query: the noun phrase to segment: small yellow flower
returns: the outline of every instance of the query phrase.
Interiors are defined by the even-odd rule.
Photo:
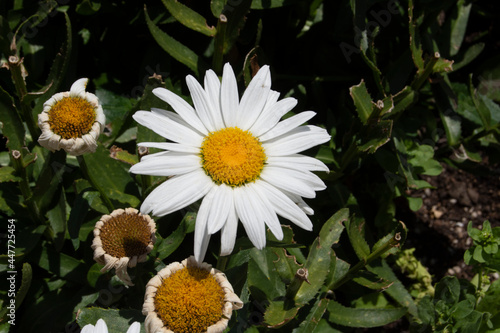
[[[135,267],[137,263],[146,261],[148,252],[150,253],[156,240],[155,234],[156,230],[155,222],[148,215],[144,215],[132,208],[114,210],[110,215],[105,215],[96,223],[94,231],[94,239],[91,247],[94,251],[94,260],[105,266],[100,271],[104,272],[114,268],[118,277],[127,285],[132,286],[133,284],[127,272],[127,267]]]
[[[242,309],[243,303],[235,293],[231,285],[223,273],[206,263],[198,263],[192,255],[180,263],[176,262],[170,264],[158,272],[158,274],[149,281],[146,287],[146,293],[142,313],[146,316],[145,327],[147,333],[178,333],[223,332],[227,326],[233,310]]]
[[[72,155],[78,156],[88,152],[95,152],[97,145],[97,139],[104,129],[105,123],[105,118],[103,110],[98,98],[93,94],[85,91],[88,80],[87,78],[83,78],[76,81],[71,87],[69,92],[57,93],[44,103],[42,112],[38,116],[38,125],[43,132],[37,141],[44,147],[52,151],[63,149]]]

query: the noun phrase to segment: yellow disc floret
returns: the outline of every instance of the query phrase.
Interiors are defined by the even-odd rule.
[[[248,131],[244,131],[237,127],[229,127],[213,132],[206,136],[202,144],[201,149],[203,168],[214,181],[219,184],[223,183],[232,186],[239,186],[256,180],[263,168],[266,160],[266,156],[263,148],[259,140]]]
[[[85,99],[78,97],[64,97],[64,98],[56,102],[51,108],[48,113],[50,127],[53,132],[65,139],[76,138],[81,137],[85,134],[89,133],[96,118],[95,106]]]
[[[196,267],[186,267],[177,271],[163,281],[162,285],[157,290],[154,302],[156,311],[159,317],[167,328],[177,333],[194,333],[206,331],[208,327],[218,322],[222,317],[224,302],[224,291],[209,271]]]
[[[147,253],[147,247],[151,239],[151,232],[149,228],[148,223],[141,215],[124,213],[113,217],[109,220],[101,227],[100,234],[103,250],[108,254],[117,258],[138,256]]]

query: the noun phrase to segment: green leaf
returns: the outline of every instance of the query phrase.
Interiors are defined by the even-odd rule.
[[[273,261],[276,257],[270,248],[265,248],[261,250],[254,248],[250,250],[250,259],[248,263],[248,287],[253,297],[259,301],[268,300],[272,300],[285,294],[285,287],[274,267]]]
[[[484,49],[485,45],[485,43],[477,43],[472,45],[464,52],[460,52],[455,58],[454,57],[455,61],[453,64],[453,70],[456,71],[461,68],[467,65],[479,56]]]
[[[277,259],[273,261],[275,267],[283,282],[288,284],[292,280],[296,273],[298,269],[302,267],[302,265],[298,264],[295,256],[288,254],[286,248],[274,248],[273,251],[276,255]]]
[[[67,229],[67,225],[66,198],[63,191],[61,191],[58,202],[52,209],[47,212],[47,217],[49,221],[50,225],[50,230],[53,238],[56,251],[60,251],[64,243],[66,233]]]
[[[460,297],[461,287],[459,282],[457,278],[453,276],[447,276],[442,278],[440,282],[436,284],[435,291],[435,300],[440,300],[444,301],[447,305],[454,305],[458,302]]]
[[[22,278],[21,285],[15,297],[16,307],[17,310],[19,308],[28,292],[31,285],[32,277],[32,269],[30,264],[28,263],[23,263],[22,272]]]
[[[370,116],[373,111],[373,106],[371,97],[366,88],[364,81],[362,80],[359,85],[353,86],[349,89],[350,93],[355,105],[358,116],[362,123],[366,125],[368,120]]]
[[[204,17],[199,14],[176,0],[161,0],[165,6],[174,17],[182,24],[190,29],[201,33],[207,36],[214,36],[216,33],[216,27],[209,27]]]
[[[384,290],[391,286],[393,282],[380,277],[377,275],[368,271],[361,271],[354,276],[352,280],[360,285],[370,289],[379,290]]]
[[[96,90],[95,94],[99,99],[105,114],[107,127],[112,131],[109,136],[105,141],[105,145],[107,146],[116,140],[117,137],[123,132],[122,127],[130,117],[133,110],[133,103],[131,99],[125,96],[118,95],[108,90],[100,88]]]
[[[452,56],[457,54],[463,42],[466,30],[472,3],[468,3],[464,0],[459,0],[456,5],[450,17],[446,23],[445,30],[450,29],[449,54]]]
[[[197,54],[184,45],[173,38],[166,33],[159,29],[153,22],[150,18],[145,7],[145,14],[147,25],[151,33],[158,44],[163,49],[168,53],[175,59],[182,63],[192,70],[197,76],[199,72],[199,67],[198,65],[202,60],[198,58]]]
[[[133,165],[139,162],[138,156],[134,154],[131,154],[127,151],[122,149],[115,146],[112,146],[110,152],[111,159],[112,158],[128,164]]]
[[[358,149],[371,154],[375,153],[378,149],[389,141],[391,137],[393,121],[391,120],[382,120],[373,125],[367,125],[369,126],[367,135],[362,137],[358,143]]]
[[[6,145],[9,150],[20,150],[25,144],[25,132],[23,123],[15,107],[14,101],[12,97],[0,86],[0,108],[2,111],[0,114],[0,121],[2,124],[2,130],[3,134],[8,140]]]
[[[295,297],[295,302],[299,304],[304,304],[310,301],[318,292],[323,285],[329,271],[331,260],[332,245],[339,241],[341,233],[344,229],[343,223],[348,221],[349,210],[344,207],[327,220],[320,231],[319,236],[311,246],[307,260],[304,266],[308,271],[308,276],[309,283],[302,283]]]
[[[18,182],[22,180],[23,179],[15,175],[16,170],[12,167],[8,166],[5,166],[0,168],[0,183],[3,182]]]
[[[440,110],[440,116],[444,126],[448,142],[448,144],[452,147],[456,145],[460,142],[461,134],[461,123],[459,119],[451,114],[442,112]]]
[[[79,14],[84,15],[92,15],[97,13],[101,7],[101,3],[100,1],[82,0],[76,7],[75,11]]]
[[[141,322],[141,333],[145,333],[144,326],[144,317],[141,312],[141,311],[133,309],[106,309],[94,307],[89,308],[85,308],[80,311],[77,321],[81,328],[88,324],[95,325],[99,319],[103,319],[106,323],[109,333],[113,333],[126,332],[132,323],[136,321]]]
[[[339,303],[333,300],[331,300],[328,306],[329,315],[328,318],[330,322],[349,327],[361,327],[366,328],[382,326],[397,320],[407,313],[407,308],[391,308],[369,309],[351,308],[345,307]]]
[[[286,308],[284,301],[281,300],[277,301],[271,301],[266,310],[264,316],[264,320],[267,326],[271,328],[277,328],[282,326],[294,318],[297,314],[299,307]]]
[[[212,0],[210,1],[211,9],[212,13],[215,18],[219,18],[219,17],[222,12],[225,5],[225,0]]]
[[[368,270],[389,281],[393,282],[391,286],[384,291],[394,299],[397,303],[406,308],[411,315],[417,317],[418,313],[417,307],[415,303],[413,298],[405,287],[402,283],[397,277],[385,260],[383,260],[376,262],[372,262],[368,267],[367,265]]]
[[[51,249],[47,248],[43,248],[41,252],[36,255],[38,255],[35,261],[40,267],[57,276],[81,284],[86,284],[86,274],[87,270],[83,262],[63,253],[58,253]]]
[[[476,309],[477,310],[483,312],[490,312],[493,317],[499,313],[500,313],[500,280],[496,280],[491,284],[487,290],[485,295],[480,301]]]
[[[291,332],[296,333],[308,333],[313,332],[317,328],[319,323],[325,312],[330,300],[326,298],[322,298],[318,297],[316,301],[305,320],[296,328]]]
[[[417,28],[416,30],[417,24],[414,15],[414,11],[413,0],[409,0],[408,5],[409,26],[410,42],[410,48],[412,56],[413,61],[417,69],[417,72],[420,72],[424,70],[424,65],[422,45],[421,46],[420,40]]]
[[[364,237],[365,231],[365,219],[355,216],[346,222],[347,231],[349,238],[351,244],[357,255],[360,260],[364,260],[370,255],[370,250],[369,246]]]
[[[415,91],[409,86],[404,86],[406,87],[393,96],[394,105],[394,109],[392,111],[390,115],[395,115],[405,110],[416,102],[418,93]]]
[[[140,196],[134,182],[132,176],[121,162],[111,158],[109,151],[99,144],[95,153],[80,156],[84,159],[88,169],[89,175],[93,180],[94,183],[101,187],[102,191],[111,199],[118,201],[126,206],[135,207],[139,206],[140,200],[135,196]]]

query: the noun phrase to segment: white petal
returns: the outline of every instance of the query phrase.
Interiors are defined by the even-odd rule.
[[[312,230],[312,223],[304,212],[286,195],[281,191],[272,185],[264,181],[258,180],[257,179],[256,183],[259,187],[266,195],[269,201],[273,207],[277,214],[289,220],[297,225],[302,228],[308,230]]]
[[[127,331],[127,333],[139,333],[140,331],[140,323],[138,322],[134,322],[129,328]]]
[[[270,166],[277,166],[292,169],[304,171],[320,171],[329,172],[329,169],[324,163],[317,159],[309,156],[298,154],[294,154],[286,156],[269,156],[265,162]]]
[[[250,195],[258,199],[260,208],[260,212],[262,215],[266,224],[275,237],[279,240],[283,240],[283,232],[278,218],[273,208],[272,208],[268,198],[265,193],[259,186],[257,183],[253,183],[246,187],[251,192]]]
[[[263,110],[269,94],[271,86],[271,80],[269,66],[262,66],[256,75],[255,75],[246,89],[241,99],[237,114],[238,119],[237,126],[243,130],[247,130],[251,128]]]
[[[213,116],[214,110],[211,109],[211,104],[205,91],[194,77],[189,74],[186,78],[186,82],[192,98],[195,109],[199,117],[210,133],[217,130]]]
[[[235,210],[234,205],[230,208],[228,217],[226,222],[223,226],[221,230],[221,251],[220,256],[230,255],[234,248],[237,232],[238,221],[238,217]]]
[[[202,263],[206,253],[208,246],[210,235],[207,230],[207,224],[215,193],[217,191],[217,187],[214,185],[204,198],[201,204],[197,214],[196,222],[195,226],[194,243],[194,253],[195,259],[198,263]]]
[[[184,99],[172,92],[164,88],[156,88],[152,90],[156,96],[168,103],[185,121],[206,136],[209,133],[197,115],[195,111],[192,106],[187,103]]]
[[[239,96],[237,82],[232,68],[230,64],[226,63],[224,67],[223,72],[221,87],[221,108],[224,120],[226,127],[233,127],[237,125],[237,120],[236,113],[238,109],[239,105]]]
[[[151,129],[158,134],[172,141],[186,145],[196,147],[200,147],[203,140],[203,137],[191,129],[176,121],[164,116],[161,116],[152,112],[142,111],[138,111],[132,117],[140,124]]]
[[[276,125],[282,117],[296,106],[297,100],[294,98],[289,97],[273,103],[269,100],[271,96],[279,97],[279,94],[271,90],[270,96],[263,112],[252,127],[250,131],[256,136],[260,136]]]
[[[293,193],[291,193],[287,191],[281,191],[292,200],[292,202],[296,204],[305,214],[310,215],[314,215],[314,211],[301,197]]]
[[[258,138],[263,142],[274,138],[284,134],[299,126],[303,124],[309,120],[317,114],[312,111],[305,111],[284,120],[278,123],[278,124]]]
[[[232,188],[224,184],[218,186],[213,199],[212,208],[210,212],[207,229],[209,234],[213,234],[220,230],[227,220],[231,210],[234,210],[233,196],[233,192]]]
[[[325,130],[316,126],[306,125],[294,129],[282,136],[263,143],[263,147],[267,156],[281,156],[293,154],[303,151],[320,144],[329,141],[330,137]]]
[[[146,214],[151,212],[157,216],[163,216],[183,208],[201,198],[209,191],[212,186],[216,186],[208,176],[204,172],[201,168],[187,174],[172,177],[153,190],[144,201],[141,207],[141,213]]]
[[[207,97],[210,103],[210,108],[212,111],[212,118],[214,122],[216,129],[220,129],[225,127],[222,114],[220,103],[220,95],[221,83],[217,75],[211,69],[206,72],[205,78],[204,85]]]
[[[313,198],[316,196],[314,188],[314,184],[311,184],[301,179],[293,177],[301,172],[295,173],[284,171],[284,169],[268,167],[264,167],[264,168],[260,175],[262,179],[278,188],[294,193],[303,197],[309,198]]]
[[[138,146],[153,148],[163,149],[176,152],[188,153],[192,153],[197,154],[200,152],[200,149],[196,147],[189,146],[177,143],[163,142],[143,142],[141,143],[137,143]]]
[[[82,78],[74,82],[70,88],[70,96],[77,97],[81,97],[85,95],[85,89],[88,82],[88,79],[86,78]]]
[[[234,199],[236,211],[239,218],[242,223],[249,238],[256,248],[263,249],[266,243],[265,230],[265,224],[261,215],[260,212],[261,207],[255,202],[255,198],[248,193],[246,186],[242,186],[234,189]]]
[[[105,321],[101,319],[99,319],[96,324],[95,327],[94,332],[99,333],[108,333],[108,331]]]
[[[136,174],[164,176],[170,176],[179,175],[191,172],[197,169],[201,168],[201,159],[199,155],[171,152],[162,152],[163,156],[153,156],[157,154],[144,156],[150,158],[144,158],[138,163],[132,166],[129,171]]]

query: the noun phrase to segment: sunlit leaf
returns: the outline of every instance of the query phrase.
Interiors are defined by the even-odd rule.
[[[330,322],[349,327],[363,327],[365,328],[382,326],[397,320],[407,313],[407,308],[390,308],[370,309],[352,308],[346,307],[337,302],[338,301],[331,300],[328,306],[328,311],[329,313],[328,318]]]
[[[214,36],[216,33],[216,27],[209,27],[204,17],[199,14],[190,8],[181,3],[176,0],[162,0],[162,1],[171,14],[181,23],[187,27],[193,30],[201,33],[208,36]]]

